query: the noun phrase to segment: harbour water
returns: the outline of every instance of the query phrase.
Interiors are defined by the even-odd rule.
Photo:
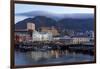
[[[85,54],[81,52],[77,52],[73,51],[74,52],[67,50],[46,50],[42,51],[40,50],[38,51],[33,51],[25,52],[15,51],[15,65],[33,65],[37,64],[35,65],[40,64],[55,64],[59,63],[57,64],[62,63],[68,63],[79,62],[83,62],[94,61],[94,56],[88,53],[87,55],[85,52]]]

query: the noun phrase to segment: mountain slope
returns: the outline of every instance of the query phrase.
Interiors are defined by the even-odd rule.
[[[38,28],[43,26],[48,27],[55,26],[55,27],[60,29],[61,30],[66,29],[79,30],[84,30],[82,31],[89,30],[93,30],[94,25],[94,21],[93,18],[64,18],[57,21],[52,18],[51,18],[44,16],[36,16],[33,18],[28,18],[21,21],[17,23],[16,22],[15,28],[18,29],[25,29],[28,22],[31,22],[35,24],[36,25],[36,29],[38,29]]]

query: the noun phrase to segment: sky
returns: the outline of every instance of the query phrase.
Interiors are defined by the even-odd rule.
[[[54,6],[44,5],[40,5],[26,4],[15,4],[15,14],[22,13],[34,11],[44,11],[57,14],[64,14],[77,13],[94,13],[94,9],[92,8],[85,8],[73,7],[69,7],[65,6],[67,7],[61,6]],[[15,23],[17,23],[17,22],[25,19],[29,17],[23,16],[17,16],[15,15]]]
[[[74,7],[70,7],[56,6],[51,6],[47,5],[49,6],[45,5],[40,5],[26,4],[15,4],[15,13],[20,13],[34,11],[47,11],[53,13],[59,13],[57,14],[62,13],[93,13],[94,12],[93,8],[84,8]]]

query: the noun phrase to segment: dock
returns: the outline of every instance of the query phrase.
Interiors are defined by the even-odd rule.
[[[23,52],[32,51],[41,51],[54,50],[66,50],[78,52],[89,53],[95,54],[94,53],[95,47],[94,46],[92,42],[92,44],[88,43],[82,44],[73,44],[69,43],[68,45],[68,43],[66,44],[58,42],[33,42],[31,43],[16,43],[15,45],[15,49]]]

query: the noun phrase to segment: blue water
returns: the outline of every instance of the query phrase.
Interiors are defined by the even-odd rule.
[[[71,52],[70,52],[67,50],[63,51],[55,50],[56,51],[50,50],[52,51],[37,51],[25,52],[27,53],[23,52],[15,51],[15,65],[29,65],[33,64],[31,65],[36,64],[50,64],[61,63],[65,63],[80,62],[93,61],[94,59],[94,57],[90,55],[86,54]]]

